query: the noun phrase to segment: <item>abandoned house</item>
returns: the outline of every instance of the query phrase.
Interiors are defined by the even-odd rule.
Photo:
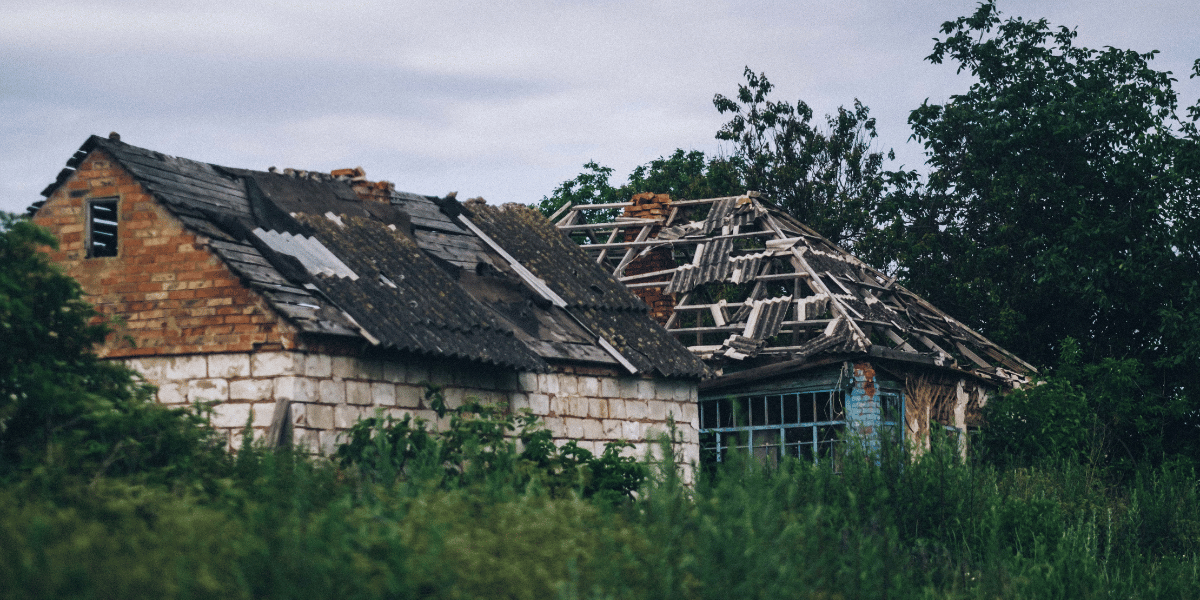
[[[247,423],[269,441],[286,436],[306,448],[329,453],[346,427],[378,410],[434,418],[424,399],[425,383],[441,386],[451,406],[470,396],[539,414],[555,437],[598,453],[608,441],[629,440],[640,453],[673,416],[683,440],[684,458],[698,458],[698,382],[709,373],[705,364],[647,316],[647,306],[538,213],[520,204],[502,207],[399,192],[388,182],[368,182],[361,169],[315,172],[235,169],[174,157],[129,145],[114,135],[88,138],[34,207],[33,219],[61,240],[51,258],[76,279],[100,312],[117,318],[117,331],[100,351],[103,356],[126,362],[157,387],[157,400],[168,405],[217,400],[211,423],[234,438]]]
[[[958,439],[961,450],[966,453],[967,432],[978,425],[980,410],[990,394],[1024,384],[1035,368],[965,326],[752,192],[739,197],[673,201],[668,196],[645,193],[618,204],[563,206],[551,219],[585,249],[594,261],[640,296],[667,330],[710,366],[716,375],[700,383],[700,440],[704,460],[718,461],[733,447],[771,461],[786,454],[819,461],[853,433],[876,444],[882,433],[928,446],[931,423]]]

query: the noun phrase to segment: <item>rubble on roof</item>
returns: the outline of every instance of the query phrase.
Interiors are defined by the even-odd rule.
[[[967,371],[985,380],[1007,385],[1024,383],[1035,368],[956,320],[753,193],[740,196],[674,202],[662,195],[640,194],[628,203],[566,206],[556,216],[556,226],[580,245],[591,261],[640,294],[649,303],[667,305],[665,327],[693,352],[715,366],[792,361],[795,365],[817,356],[838,354],[882,356]],[[596,214],[623,208],[622,216],[594,223]]]

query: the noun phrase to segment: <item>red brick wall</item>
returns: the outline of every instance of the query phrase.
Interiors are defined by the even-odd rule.
[[[295,329],[281,320],[258,295],[249,290],[207,247],[204,237],[190,233],[105,152],[96,149],[81,164],[76,172],[50,197],[33,219],[36,223],[49,229],[61,242],[58,250],[49,252],[51,259],[80,282],[86,294],[102,313],[124,319],[99,354],[112,357],[231,352],[294,347]],[[118,255],[114,257],[86,258],[86,200],[118,197]]]
[[[633,206],[625,207],[624,216],[638,218],[654,218],[664,223],[669,214],[671,199],[665,194],[640,193],[632,197]],[[650,307],[650,316],[661,324],[665,324],[672,312],[675,305],[675,299],[671,296],[663,293],[663,287],[643,287],[630,289]],[[657,248],[646,255],[633,260],[624,270],[626,276],[668,269],[676,266],[668,248]],[[650,237],[656,237],[660,228],[656,225],[651,231]],[[633,241],[634,233],[629,233],[625,241]],[[664,287],[669,280],[668,276],[664,280]]]

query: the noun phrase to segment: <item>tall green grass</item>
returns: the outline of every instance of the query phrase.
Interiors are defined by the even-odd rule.
[[[0,595],[6,598],[681,598],[1200,598],[1200,492],[1194,471],[1175,466],[1144,467],[1122,481],[1073,462],[1049,462],[1016,469],[963,464],[945,444],[916,458],[886,447],[881,456],[855,452],[841,458],[839,471],[793,461],[769,467],[738,457],[691,485],[684,484],[671,457],[639,464],[649,475],[633,496],[588,495],[584,477],[564,486],[561,470],[541,474],[520,461],[526,447],[493,437],[482,447],[461,441],[475,454],[454,466],[373,469],[249,445],[221,471],[168,484],[122,477],[32,476],[0,490]],[[465,417],[457,432],[427,432],[434,448],[470,430],[495,432]],[[448,477],[447,470],[495,469],[491,476]],[[435,459],[411,455],[420,465]]]

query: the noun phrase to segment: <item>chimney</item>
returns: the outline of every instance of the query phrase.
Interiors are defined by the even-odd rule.
[[[656,219],[663,224],[670,212],[671,198],[666,194],[640,193],[631,198],[633,205],[625,208],[623,217]],[[650,287],[632,288],[631,291],[642,299],[650,309],[650,316],[664,326],[672,314],[675,304],[675,297],[663,293],[663,289],[669,281],[667,277],[663,282],[663,287]],[[670,248],[657,248],[633,260],[624,270],[625,276],[670,269],[676,267]],[[626,231],[625,242],[633,241],[637,230]],[[651,230],[649,238],[656,237],[662,225],[656,225]]]

